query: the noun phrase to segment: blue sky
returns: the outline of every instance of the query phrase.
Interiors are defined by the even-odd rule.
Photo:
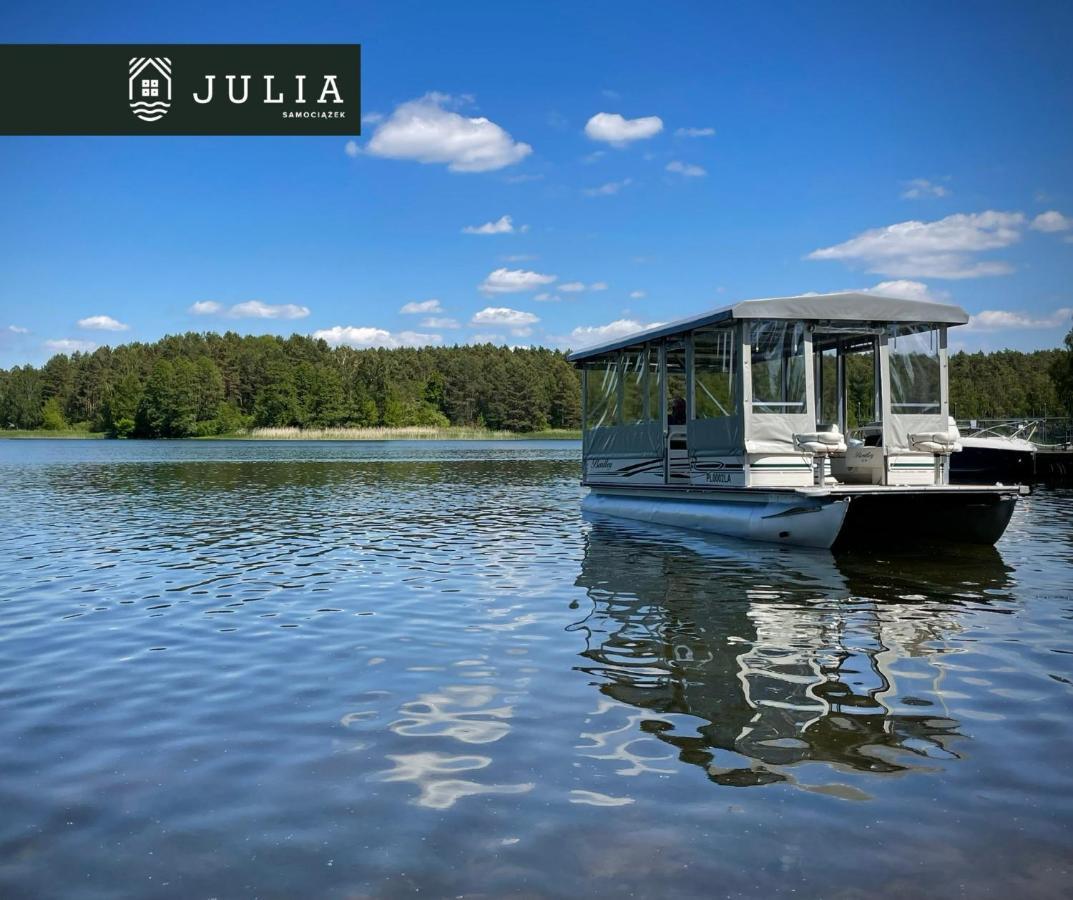
[[[356,345],[492,340],[577,347],[621,331],[753,297],[864,288],[956,301],[975,316],[951,341],[970,349],[1056,347],[1073,319],[1073,8],[1069,3],[944,5],[551,3],[41,4],[7,2],[0,11],[0,33],[10,42],[360,42],[363,46],[363,110],[370,117],[360,138],[0,138],[0,366],[42,361],[56,351],[194,330],[319,334]]]

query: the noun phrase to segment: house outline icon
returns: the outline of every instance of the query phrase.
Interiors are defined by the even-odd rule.
[[[128,97],[130,107],[135,116],[146,122],[155,122],[164,116],[170,107],[172,92],[171,62],[169,58],[161,57],[134,57],[129,60]]]

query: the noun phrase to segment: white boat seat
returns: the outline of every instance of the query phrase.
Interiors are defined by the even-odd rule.
[[[960,433],[954,420],[950,418],[947,432],[937,432],[910,434],[909,439],[912,449],[921,452],[928,452],[940,455],[948,455],[961,449],[960,440]]]
[[[847,449],[847,444],[837,425],[831,425],[824,431],[805,433],[794,433],[793,438],[795,448],[802,452],[814,455],[827,456],[844,454]]]

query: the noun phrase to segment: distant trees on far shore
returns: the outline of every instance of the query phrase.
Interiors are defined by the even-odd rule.
[[[580,426],[580,389],[578,375],[560,351],[487,345],[357,350],[306,337],[244,336],[231,332],[172,335],[153,343],[134,343],[82,353],[56,355],[40,368],[28,365],[0,371],[0,428],[59,430],[73,426],[124,437],[187,437],[229,433],[253,426],[293,427],[455,425],[524,432]]]
[[[357,350],[302,336],[244,336],[230,332],[171,335],[153,343],[134,343],[82,353],[56,355],[39,368],[28,365],[0,371],[0,428],[59,430],[76,427],[123,437],[185,437],[232,433],[249,427],[428,426],[464,426],[523,432],[580,427],[579,375],[558,350],[487,345]],[[1073,415],[1073,330],[1065,339],[1066,349],[956,353],[950,356],[951,411],[959,418],[983,418]],[[868,406],[871,388],[864,379],[850,378],[850,403]]]

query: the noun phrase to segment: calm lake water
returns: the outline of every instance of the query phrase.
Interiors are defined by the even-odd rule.
[[[1069,896],[1073,863],[1073,492],[1041,489],[1024,501],[999,546],[908,555],[842,555],[736,542],[581,516],[577,443],[302,443],[1,441],[0,455],[0,896],[33,897],[745,896],[750,897]]]

